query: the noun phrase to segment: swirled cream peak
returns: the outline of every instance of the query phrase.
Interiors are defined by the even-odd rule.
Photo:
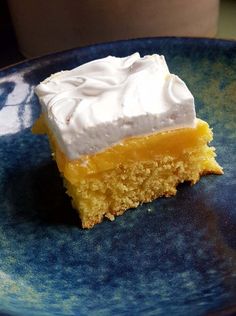
[[[140,57],[139,52],[130,56],[121,58],[110,56],[89,62],[69,71],[63,71],[50,76],[36,87],[36,91],[49,126],[52,130],[63,152],[71,159],[76,159],[81,156],[98,152],[130,136],[144,135],[159,131],[188,127],[194,127],[196,115],[193,96],[183,81],[177,76],[169,72],[164,56],[157,55],[157,54]]]

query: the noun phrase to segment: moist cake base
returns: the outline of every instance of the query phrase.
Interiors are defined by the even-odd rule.
[[[196,128],[185,128],[171,131],[155,133],[151,135],[129,138],[96,154],[83,156],[76,160],[69,160],[60,149],[53,135],[42,117],[36,123],[33,129],[34,133],[47,133],[56,162],[63,178],[67,193],[72,199],[72,205],[78,212],[81,219],[83,228],[90,228],[99,223],[106,217],[112,220],[118,215],[123,214],[127,209],[136,207],[140,204],[151,201],[162,196],[168,197],[176,194],[176,188],[178,184],[188,180],[192,184],[196,183],[202,175],[211,173],[222,174],[222,169],[215,160],[215,149],[207,145],[212,139],[212,132],[207,123],[197,118]]]

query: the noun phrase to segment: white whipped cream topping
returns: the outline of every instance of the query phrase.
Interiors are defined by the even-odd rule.
[[[196,117],[194,99],[186,84],[176,75],[170,74],[164,57],[156,54],[140,57],[139,52],[127,57],[119,58],[110,56],[84,64],[72,70],[59,72],[46,79],[36,87],[36,92],[42,105],[42,109],[53,132],[63,152],[71,159],[77,159],[81,156],[98,152],[130,136],[150,134],[157,131],[162,131],[195,126]]]

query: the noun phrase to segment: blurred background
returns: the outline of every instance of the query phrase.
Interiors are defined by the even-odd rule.
[[[20,61],[53,52],[81,46],[113,40],[153,36],[182,36],[236,39],[236,0],[152,0],[50,0],[46,1],[28,0],[0,0],[0,68]]]

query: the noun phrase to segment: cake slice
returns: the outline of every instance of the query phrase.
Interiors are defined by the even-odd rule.
[[[90,62],[69,71],[60,72],[51,76],[37,86],[36,91],[42,106],[42,115],[32,128],[35,133],[46,133],[49,138],[54,158],[62,175],[67,192],[72,199],[72,204],[79,214],[81,219],[83,228],[90,228],[99,223],[106,217],[112,220],[118,215],[123,214],[127,209],[136,207],[141,203],[151,201],[161,196],[168,196],[175,195],[177,185],[185,181],[189,181],[193,184],[197,182],[201,175],[212,173],[217,174],[223,174],[222,169],[215,159],[215,148],[207,146],[213,137],[212,132],[207,123],[196,117],[194,99],[191,93],[183,81],[177,76],[169,72],[167,65],[163,56],[155,55],[141,57],[136,53],[130,56],[122,58],[108,57]]]

